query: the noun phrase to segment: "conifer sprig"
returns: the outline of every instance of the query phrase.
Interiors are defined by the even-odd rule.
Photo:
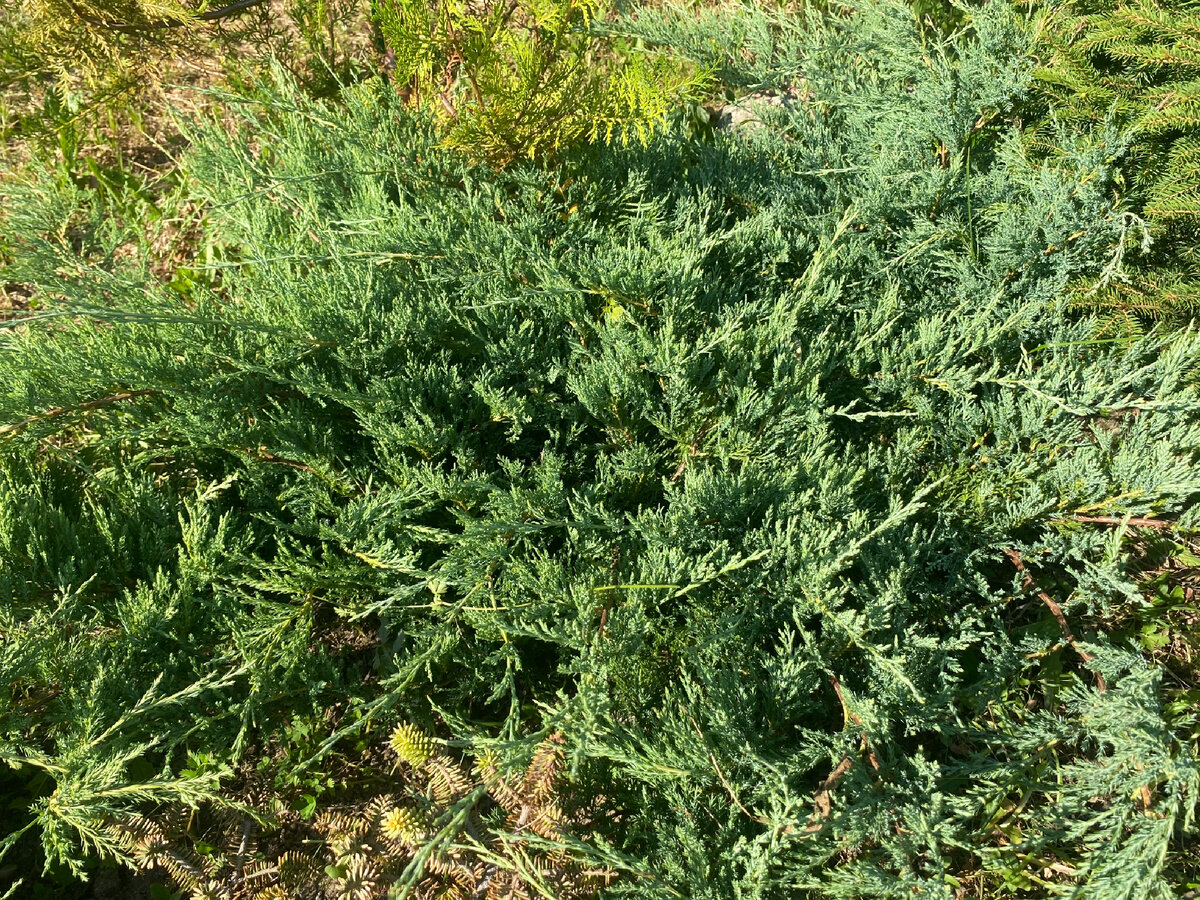
[[[1113,311],[1105,327],[1129,335],[1140,332],[1143,320],[1164,317],[1187,322],[1195,312],[1195,290],[1200,264],[1195,257],[1194,224],[1200,212],[1200,177],[1195,164],[1200,123],[1200,14],[1193,3],[1136,0],[1118,3],[1075,3],[1044,8],[1040,29],[1042,61],[1035,79],[1055,119],[1095,133],[1109,127],[1126,130],[1128,143],[1119,155],[1124,177],[1117,186],[1130,208],[1148,221],[1154,241],[1132,260],[1133,268],[1095,289],[1080,290],[1080,303]],[[1034,140],[1044,125],[1031,129]],[[1052,139],[1043,146],[1055,153]]]
[[[370,778],[418,780],[413,794],[368,779],[321,791],[333,875],[351,895],[503,871],[490,885],[554,885],[536,858],[565,854],[562,870],[623,873],[608,889],[652,897],[951,898],[962,884],[994,893],[1162,898],[1186,882],[1197,798],[1195,722],[1179,707],[1195,672],[1167,662],[1145,618],[1177,602],[1150,592],[1136,564],[1140,532],[1179,542],[1197,529],[1200,336],[1151,324],[1133,339],[1098,336],[1105,319],[1076,306],[1073,286],[1111,275],[1115,247],[1139,231],[1119,195],[1121,134],[1063,131],[1056,154],[1031,149],[1018,124],[1037,64],[1035,36],[1006,2],[986,2],[950,37],[933,34],[902,5],[865,2],[823,15],[740,8],[723,44],[708,46],[713,20],[645,9],[622,30],[696,56],[738,85],[788,88],[749,128],[669,129],[650,142],[577,147],[550,166],[484,166],[444,145],[445,131],[390,84],[360,83],[334,105],[282,83],[262,85],[234,131],[223,120],[195,123],[186,173],[209,211],[205,232],[230,250],[218,284],[164,285],[109,253],[117,228],[64,240],[74,196],[14,218],[20,275],[47,313],[0,332],[0,424],[23,424],[0,435],[0,629],[22,640],[0,642],[3,740],[29,758],[72,772],[71,743],[105,731],[159,678],[168,697],[234,664],[247,673],[161,746],[260,762],[280,777],[321,777],[396,721],[435,723],[462,743],[399,732],[404,764],[376,760]],[[457,749],[483,743],[503,751],[552,733],[563,738],[529,765],[484,757],[472,772]],[[299,710],[328,712],[327,728],[294,753],[270,753]],[[175,775],[178,760],[153,746],[127,766]],[[135,748],[149,738],[123,726],[112,747]],[[90,732],[76,710],[96,710]]]

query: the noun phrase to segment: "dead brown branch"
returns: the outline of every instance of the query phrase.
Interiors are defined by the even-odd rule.
[[[853,762],[851,757],[845,756],[820,785],[814,795],[815,819],[819,821],[826,819],[832,810],[831,791],[838,781],[852,768]],[[863,723],[860,717],[852,711],[846,702],[839,680],[835,674],[830,674],[830,681],[843,711],[844,721],[862,727]],[[869,745],[864,731],[860,735],[860,750],[866,753],[868,761],[875,771],[879,771],[881,767],[876,755]],[[819,825],[814,823],[809,826],[810,831],[819,829]]]

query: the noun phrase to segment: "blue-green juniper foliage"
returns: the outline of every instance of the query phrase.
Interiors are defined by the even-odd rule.
[[[104,822],[154,802],[190,803],[222,795],[225,773],[296,711],[338,707],[345,737],[316,747],[312,768],[354,736],[417,720],[445,736],[504,744],[563,733],[574,790],[612,811],[575,851],[621,873],[607,891],[643,896],[711,898],[1041,896],[1166,899],[1187,883],[1199,786],[1195,714],[1177,702],[1177,675],[1143,651],[1129,516],[1196,530],[1200,338],[1189,328],[1114,341],[1070,302],[1067,286],[1108,272],[1129,226],[1110,189],[1122,135],[1076,143],[1066,128],[1052,159],[1031,159],[1013,117],[1034,71],[1028,31],[1005,3],[983,4],[954,38],[929,34],[903,7],[881,2],[798,17],[745,8],[712,17],[649,10],[614,27],[710,67],[728,84],[785,91],[795,101],[761,106],[761,123],[703,134],[678,126],[646,147],[580,148],[553,168],[484,169],[441,147],[434,127],[379,83],[349,89],[342,107],[306,100],[283,84],[236,106],[241,124],[195,123],[186,170],[205,203],[220,276],[162,284],[114,249],[124,238],[72,183],[42,178],[10,214],[15,261],[5,277],[36,286],[37,311],[4,330],[0,367],[0,754],[20,780],[40,771],[37,795],[7,817],[56,864],[108,847]],[[343,638],[357,630],[373,639],[365,653]],[[1039,592],[1059,606],[1072,642]]]

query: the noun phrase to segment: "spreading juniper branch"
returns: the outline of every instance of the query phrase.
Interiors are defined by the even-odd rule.
[[[50,215],[37,198],[74,184],[65,175],[13,202],[27,278],[53,311],[0,331],[0,421],[17,423],[122,391],[162,390],[171,402],[139,402],[137,415],[48,416],[21,435],[0,434],[0,660],[6,739],[85,779],[77,820],[129,774],[60,752],[117,720],[161,673],[166,695],[198,682],[229,653],[253,675],[204,702],[178,747],[289,779],[324,781],[399,717],[494,746],[561,731],[571,790],[591,815],[585,832],[623,855],[638,896],[840,900],[946,895],[957,880],[1003,896],[1035,860],[1054,893],[1161,900],[1186,866],[1199,786],[1188,668],[1146,634],[1188,640],[1137,564],[1145,543],[1108,524],[1196,523],[1200,335],[1160,327],[1133,341],[1096,340],[1097,319],[1063,301],[1075,280],[1101,277],[1128,223],[1110,167],[1122,144],[1069,140],[1047,161],[1020,140],[1017,120],[1034,64],[1027,24],[1003,1],[974,5],[970,30],[945,39],[925,33],[904,6],[866,1],[799,21],[744,5],[716,14],[645,9],[626,30],[715,59],[736,84],[803,84],[793,108],[764,109],[755,129],[695,136],[678,122],[647,146],[577,146],[550,166],[479,166],[444,145],[445,127],[380,80],[347,88],[335,103],[311,100],[286,82],[263,86],[232,132],[221,112],[194,125],[185,165],[207,212],[202,228],[230,255],[218,299],[202,286],[171,286],[105,277],[54,236],[77,210]],[[448,804],[407,876],[414,888],[461,835],[501,827]],[[1046,578],[1033,604],[1012,602],[1025,580],[1001,554],[1007,549]],[[1070,657],[1069,618],[1105,690]],[[308,742],[292,752],[276,743],[317,714]],[[377,774],[349,767],[354,792],[378,790]]]

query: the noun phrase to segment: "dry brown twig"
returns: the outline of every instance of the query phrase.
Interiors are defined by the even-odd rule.
[[[827,818],[832,809],[830,794],[832,789],[841,778],[849,771],[853,764],[851,757],[845,756],[821,784],[814,794],[815,817],[820,820]],[[841,705],[845,721],[863,727],[862,719],[851,710],[847,703],[839,680],[835,674],[830,674],[830,682]],[[879,771],[881,767],[877,757],[868,742],[865,731],[860,734],[860,750],[865,751],[868,760],[874,770]],[[814,830],[820,826],[810,825],[809,830]]]

